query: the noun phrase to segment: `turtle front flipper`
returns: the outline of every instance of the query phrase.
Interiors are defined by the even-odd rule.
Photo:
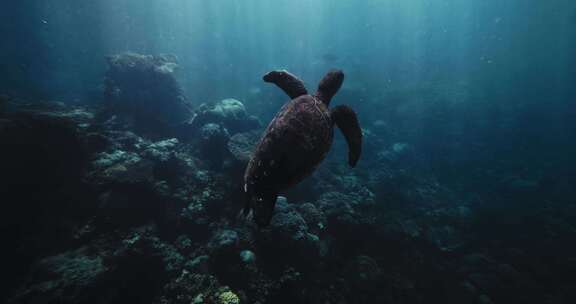
[[[299,78],[285,70],[276,70],[270,72],[263,76],[263,80],[266,82],[273,83],[283,90],[292,100],[300,96],[308,94],[303,82]]]
[[[349,149],[349,164],[352,168],[355,166],[360,157],[362,148],[362,132],[355,112],[349,107],[344,105],[340,105],[331,110],[331,117],[333,121],[341,130],[347,142]]]
[[[330,102],[333,97],[341,87],[344,80],[344,74],[342,70],[335,69],[328,72],[321,80],[319,84],[318,89],[315,95],[320,100],[327,106],[328,106]]]

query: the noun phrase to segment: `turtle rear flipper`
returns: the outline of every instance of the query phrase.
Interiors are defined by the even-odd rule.
[[[283,90],[292,100],[300,96],[308,94],[303,82],[299,78],[285,70],[276,70],[270,72],[263,76],[263,80],[266,82],[273,83]]]
[[[349,149],[349,166],[354,167],[360,157],[362,148],[362,132],[355,112],[349,107],[344,105],[340,105],[331,110],[331,117],[333,121],[341,130],[347,142]]]
[[[241,214],[240,218],[244,218],[248,220],[254,220],[254,221],[260,229],[267,226],[270,224],[278,195],[277,193],[268,192],[257,195],[247,195],[246,200],[244,208],[240,214]]]

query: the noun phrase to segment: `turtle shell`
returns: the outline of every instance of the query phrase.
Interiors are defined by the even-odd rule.
[[[327,106],[311,95],[303,95],[292,100],[282,108],[268,126],[258,144],[245,172],[245,180],[249,185],[274,191],[280,191],[299,182],[312,173],[317,166],[325,157],[330,148],[333,138],[333,124]]]

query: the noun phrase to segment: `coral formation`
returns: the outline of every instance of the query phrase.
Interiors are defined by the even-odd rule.
[[[351,172],[337,155],[331,156],[304,185],[279,196],[270,226],[261,230],[238,217],[242,204],[241,174],[259,131],[239,132],[222,120],[201,123],[193,141],[167,135],[160,138],[133,130],[132,122],[114,119],[100,120],[97,107],[56,104],[15,103],[0,114],[2,198],[7,198],[2,215],[2,269],[9,282],[1,286],[2,300],[7,303],[231,303],[498,303],[503,302],[544,303],[549,299],[574,299],[570,276],[556,277],[554,273],[569,273],[575,252],[564,245],[574,240],[575,206],[555,204],[556,195],[547,196],[548,204],[538,205],[533,202],[544,196],[537,176],[505,175],[498,171],[485,173],[501,197],[521,198],[537,207],[508,210],[484,208],[482,195],[448,187],[439,180],[416,146],[399,139],[374,147],[360,170]],[[214,153],[201,153],[201,146],[211,145],[222,153],[222,166],[213,166]],[[234,116],[243,118],[241,108],[233,101]],[[573,191],[564,181],[554,191]],[[548,245],[544,248],[534,247],[534,238]]]
[[[237,133],[231,137],[227,144],[228,151],[231,153],[235,160],[244,166],[248,163],[252,154],[254,147],[262,135],[260,130],[247,132]]]
[[[201,104],[196,110],[194,116],[191,121],[191,125],[199,127],[209,123],[221,124],[232,135],[241,132],[245,132],[260,127],[260,121],[254,116],[248,115],[244,105],[241,101],[232,98],[228,98],[211,104]]]
[[[237,295],[230,291],[226,291],[226,292],[221,293],[218,298],[218,304],[240,304],[240,300]]]

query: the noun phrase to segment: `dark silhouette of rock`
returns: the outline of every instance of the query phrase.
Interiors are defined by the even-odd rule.
[[[175,77],[174,72],[178,66],[175,57],[167,55],[154,56],[131,53],[107,56],[108,68],[105,81],[105,104],[109,112],[120,116],[133,125],[135,130],[149,135],[161,136],[173,132],[176,127],[190,119],[192,114],[192,108]]]
[[[226,146],[229,139],[229,134],[227,129],[218,124],[212,123],[208,123],[202,127],[200,131],[199,142],[200,151],[203,158],[207,160],[213,168],[219,168],[221,167],[227,152]]]

